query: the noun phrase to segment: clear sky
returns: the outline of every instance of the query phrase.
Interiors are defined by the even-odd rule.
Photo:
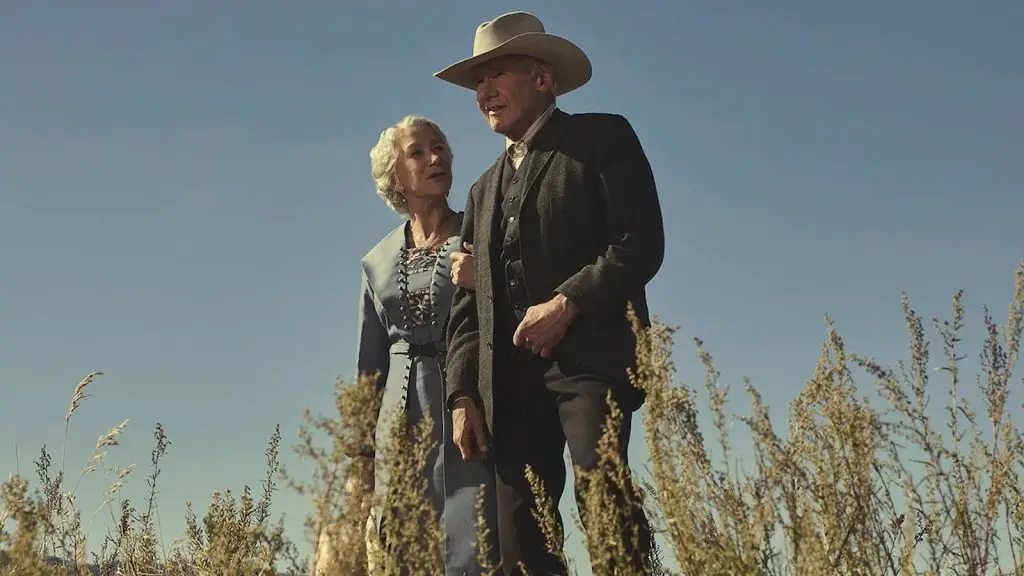
[[[587,51],[596,69],[591,84],[559,100],[563,110],[618,112],[629,118],[645,146],[659,184],[668,235],[665,265],[648,290],[654,313],[681,328],[676,351],[681,380],[700,387],[701,377],[689,337],[702,336],[737,392],[731,410],[747,413],[739,378],[750,376],[780,419],[812,369],[831,313],[851,348],[889,362],[905,356],[907,339],[899,309],[900,290],[907,290],[924,317],[948,314],[951,294],[965,288],[972,359],[980,349],[982,304],[1004,321],[1015,266],[1024,254],[1024,35],[1024,3],[1016,1],[784,2],[444,2],[2,2],[0,11],[0,472],[16,470],[15,444],[25,473],[44,442],[59,455],[65,414],[74,383],[91,370],[104,371],[73,423],[67,466],[83,466],[97,437],[124,418],[132,418],[121,445],[110,450],[110,463],[147,465],[155,423],[162,422],[172,442],[161,479],[162,526],[168,538],[182,534],[185,500],[203,508],[214,490],[260,484],[265,441],[279,423],[290,447],[304,407],[329,412],[334,378],[352,375],[359,257],[400,221],[373,192],[367,153],[383,128],[408,113],[428,115],[441,123],[455,150],[453,205],[462,209],[468,187],[502,150],[474,108],[472,93],[437,81],[431,73],[470,54],[475,26],[505,11],[527,8]],[[298,531],[306,504],[284,491],[274,507]],[[79,489],[83,508],[94,508],[105,484],[98,475]],[[630,448],[638,466],[646,457],[639,433]],[[146,488],[140,473],[125,493],[138,498]]]

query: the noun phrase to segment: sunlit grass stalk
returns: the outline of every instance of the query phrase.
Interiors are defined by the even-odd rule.
[[[1024,574],[1024,437],[1010,418],[1018,399],[1012,395],[1024,319],[1024,262],[1015,270],[1014,293],[1006,322],[999,326],[985,308],[978,386],[985,408],[979,415],[962,395],[965,315],[961,291],[953,296],[951,319],[933,321],[945,358],[938,370],[932,367],[925,325],[904,294],[901,304],[909,338],[909,357],[892,368],[850,351],[830,317],[817,363],[790,406],[785,430],[776,429],[762,393],[744,378],[752,406],[749,416],[727,415],[728,390],[704,341],[694,340],[716,442],[704,440],[697,390],[676,383],[672,352],[674,329],[657,322],[642,328],[631,310],[638,361],[629,378],[648,397],[643,422],[649,453],[650,481],[638,478],[618,457],[614,431],[624,415],[610,402],[610,417],[599,445],[599,468],[582,474],[581,530],[595,573],[631,576],[624,560],[640,542],[618,538],[630,504],[625,494],[639,494],[665,549],[652,551],[650,574],[779,576]],[[134,466],[116,469],[101,499],[113,526],[90,559],[77,503],[78,482],[103,464],[107,449],[119,444],[127,419],[100,437],[71,492],[64,491],[64,468],[70,421],[87,396],[86,389],[101,372],[92,372],[76,385],[65,419],[65,442],[59,470],[51,474],[49,454],[44,446],[35,465],[40,485],[33,491],[19,471],[0,486],[0,573],[4,576],[65,576],[97,566],[103,576],[118,574],[169,576],[300,576],[321,568],[321,575],[442,574],[443,533],[425,491],[424,465],[441,439],[432,438],[429,419],[413,426],[399,413],[384,446],[373,442],[380,409],[380,390],[372,376],[336,385],[334,415],[314,417],[307,411],[295,451],[314,466],[312,474],[301,482],[278,464],[279,428],[271,437],[266,451],[267,471],[259,499],[249,489],[216,491],[202,516],[187,503],[185,534],[168,548],[158,534],[157,479],[169,442],[158,424],[147,498],[141,511],[119,495]],[[317,547],[311,562],[302,560],[280,521],[272,521],[271,504],[279,477],[314,504],[306,525]],[[530,471],[539,505],[535,511],[552,552],[568,565],[585,560],[565,557],[564,536],[553,516],[557,495],[546,495]],[[385,498],[384,546],[377,541],[370,512],[376,476],[387,475],[393,490]],[[730,432],[734,420],[749,430],[752,463],[740,462]],[[940,413],[929,404],[939,393],[933,373],[944,371],[946,406]],[[490,552],[487,529],[481,522],[477,553],[485,560]],[[863,393],[873,387],[881,402],[872,403]],[[49,562],[50,555],[62,556],[65,566]]]

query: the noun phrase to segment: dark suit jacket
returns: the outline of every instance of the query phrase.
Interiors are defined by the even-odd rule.
[[[645,287],[662,265],[664,254],[663,220],[651,166],[633,129],[623,116],[611,114],[568,114],[557,110],[532,141],[522,209],[519,215],[522,262],[530,305],[545,302],[560,292],[575,304],[579,313],[553,355],[557,362],[610,379],[618,385],[629,386],[626,369],[635,364],[635,341],[626,317],[627,302],[632,302],[642,323],[650,325]],[[447,396],[449,401],[465,393],[481,403],[489,428],[493,426],[494,341],[495,337],[494,302],[494,273],[501,245],[498,197],[504,152],[470,189],[460,237],[473,242],[476,256],[476,291],[456,290],[448,324]],[[638,395],[634,411],[644,400]]]

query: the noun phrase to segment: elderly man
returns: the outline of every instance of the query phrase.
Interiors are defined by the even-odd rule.
[[[499,547],[505,574],[517,574],[520,561],[533,574],[566,574],[566,569],[548,549],[531,509],[535,504],[523,470],[530,465],[556,503],[564,491],[566,472],[562,456],[567,442],[573,464],[589,471],[597,467],[596,446],[608,413],[605,394],[609,391],[627,416],[618,432],[620,454],[625,460],[630,432],[630,414],[643,404],[643,395],[629,384],[626,368],[635,364],[635,341],[626,317],[627,302],[632,302],[642,323],[649,325],[645,286],[660,269],[664,254],[663,221],[653,173],[638,138],[626,118],[613,114],[568,114],[556,108],[556,97],[583,86],[593,74],[588,57],[571,41],[546,33],[540,20],[530,13],[516,12],[500,16],[477,27],[473,55],[435,74],[438,78],[476,92],[477,106],[492,130],[505,137],[504,152],[470,189],[460,237],[471,243],[457,265],[474,260],[476,287],[457,290],[448,326],[448,406],[453,412],[453,440],[465,459],[481,458],[493,444],[498,480]],[[639,546],[632,562],[638,574],[648,549],[650,529],[642,510],[635,506],[624,539],[639,534]]]

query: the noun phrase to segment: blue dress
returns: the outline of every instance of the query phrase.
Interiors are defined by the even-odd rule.
[[[455,289],[451,279],[451,253],[461,247],[462,241],[457,232],[436,249],[410,249],[406,247],[406,222],[391,232],[362,258],[362,290],[359,317],[357,367],[360,374],[381,372],[379,383],[384,389],[381,411],[376,430],[377,446],[383,445],[397,409],[406,411],[410,425],[414,426],[429,412],[434,424],[434,438],[438,445],[429,457],[424,471],[428,481],[428,497],[434,502],[445,539],[445,576],[477,576],[483,574],[476,558],[477,522],[476,501],[482,485],[485,493],[484,516],[490,530],[495,565],[497,561],[497,529],[494,499],[494,472],[489,462],[464,462],[452,439],[450,412],[445,409],[445,327]],[[379,535],[381,522],[395,520],[382,518],[382,501],[388,490],[388,480],[382,466],[375,469],[375,493],[374,514]],[[452,230],[460,230],[463,213],[457,213]]]

